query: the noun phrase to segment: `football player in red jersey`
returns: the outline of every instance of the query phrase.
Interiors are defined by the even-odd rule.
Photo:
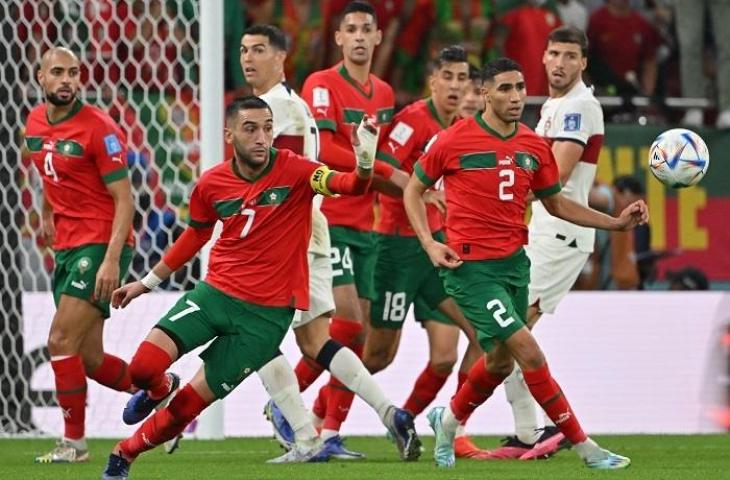
[[[412,225],[433,263],[440,267],[446,292],[454,298],[476,330],[479,341],[486,354],[483,361],[477,361],[448,407],[435,407],[427,416],[436,434],[435,461],[440,467],[453,467],[455,463],[453,441],[460,421],[486,400],[511,372],[515,361],[520,365],[527,385],[534,398],[570,442],[588,467],[602,469],[626,468],[631,460],[601,448],[584,433],[567,399],[550,373],[543,353],[526,325],[528,286],[530,276],[529,261],[522,246],[528,241],[524,216],[531,190],[552,215],[580,225],[611,230],[626,230],[648,221],[648,211],[643,201],[634,202],[615,218],[588,208],[560,194],[559,172],[550,146],[528,127],[519,123],[526,95],[525,82],[519,65],[510,59],[502,58],[488,63],[483,70],[486,109],[483,114],[460,122],[439,134],[414,169],[414,173],[404,193],[405,206]],[[448,214],[446,223],[447,245],[432,238],[428,223],[423,195],[429,186],[443,176]]]
[[[315,194],[362,194],[370,184],[377,134],[368,132],[363,120],[354,144],[358,166],[354,172],[340,174],[290,151],[272,149],[273,119],[268,105],[257,96],[234,100],[227,108],[225,138],[234,148],[234,158],[217,165],[203,174],[191,194],[189,226],[146,277],[115,290],[112,301],[115,307],[123,307],[138,296],[150,291],[194,256],[211,237],[214,224],[220,220],[224,224],[221,235],[212,248],[207,276],[181,298],[151,331],[135,353],[130,366],[132,380],[141,390],[131,397],[122,417],[128,425],[142,421],[171,390],[170,374],[165,372],[175,360],[199,346],[213,340],[201,355],[204,365],[187,385],[179,391],[168,405],[146,420],[132,436],[118,443],[110,456],[103,479],[127,479],[130,465],[138,455],[176,436],[213,401],[223,398],[247,377],[273,358],[290,326],[295,309],[307,310],[309,301],[307,251],[311,230],[312,201]],[[393,407],[387,427],[396,438],[409,438],[401,449],[412,454],[420,448],[411,417],[400,419]]]
[[[377,261],[375,269],[375,297],[370,317],[370,330],[367,335],[363,358],[365,364],[371,372],[381,371],[393,361],[396,355],[405,318],[410,306],[414,304],[415,319],[426,329],[429,345],[429,360],[414,387],[403,408],[415,415],[420,414],[433,400],[448,378],[458,357],[459,323],[466,324],[468,333],[473,332],[456,305],[444,292],[442,282],[422,248],[408,220],[401,198],[380,196],[380,217],[376,227]],[[379,146],[377,158],[409,173],[433,136],[460,119],[458,111],[469,82],[467,54],[461,46],[454,45],[441,50],[430,66],[429,84],[431,96],[408,105],[394,117],[392,127]],[[435,238],[443,238],[442,228],[444,209],[443,192],[433,189],[427,191],[429,226]],[[459,381],[464,380],[472,364],[482,353],[475,340],[468,350],[459,373]],[[457,437],[457,455],[471,457],[483,453],[463,434]]]
[[[352,170],[355,161],[350,144],[350,133],[364,115],[374,116],[377,124],[385,129],[393,119],[394,97],[392,88],[370,72],[374,49],[382,40],[374,8],[368,2],[354,1],[345,7],[335,38],[343,53],[343,62],[331,68],[312,73],[302,87],[302,96],[309,105],[319,130],[321,143],[319,160],[331,167],[343,171]],[[361,355],[364,341],[363,326],[369,317],[370,303],[373,298],[373,272],[375,261],[375,247],[372,231],[374,219],[373,203],[376,192],[358,197],[325,198],[322,205],[322,211],[328,219],[331,244],[331,258],[333,270],[333,290],[336,308],[330,327],[330,337]],[[353,393],[332,377],[329,383],[321,390],[314,407],[314,414],[321,422],[323,437],[337,458],[363,458],[361,454],[347,450],[342,444],[339,430],[349,411],[353,398]],[[384,162],[375,160],[373,186],[393,193],[389,187],[394,183],[404,187],[408,176]],[[296,371],[301,385],[306,388],[322,373],[322,366],[306,356],[297,364]],[[381,182],[388,178],[392,183]]]
[[[76,55],[65,47],[54,47],[44,53],[37,77],[47,101],[31,111],[27,119],[25,140],[32,160],[43,180],[42,228],[45,241],[56,251],[53,284],[54,300],[57,308],[48,337],[48,347],[55,379],[57,399],[64,416],[64,437],[50,453],[35,458],[39,463],[85,462],[90,457],[84,435],[87,383],[87,376],[108,387],[120,391],[131,391],[132,387],[126,362],[103,351],[103,321],[109,317],[109,302],[112,292],[125,276],[133,254],[132,220],[134,210],[126,163],[125,137],[115,122],[98,108],[83,104],[78,97],[80,86],[80,63]]]

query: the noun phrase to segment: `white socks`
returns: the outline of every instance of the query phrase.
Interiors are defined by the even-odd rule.
[[[385,416],[388,409],[393,404],[385,395],[372,376],[354,352],[347,348],[340,348],[332,358],[329,368],[330,373],[374,409],[380,417],[381,421],[385,424],[386,420]]]
[[[598,444],[589,437],[584,441],[574,445],[573,448],[580,457],[585,461],[590,461],[600,460],[606,457],[607,452],[602,449]]]
[[[506,397],[512,408],[515,426],[515,434],[520,441],[526,444],[534,444],[540,436],[540,434],[537,429],[541,428],[538,417],[538,406],[524,381],[522,372],[516,364],[515,367],[510,375],[505,379],[504,384]]]
[[[283,355],[279,355],[261,368],[257,373],[268,393],[290,425],[294,431],[296,443],[306,446],[315,442],[318,436],[316,430],[312,424],[310,415],[301,397],[296,376],[290,365]]]

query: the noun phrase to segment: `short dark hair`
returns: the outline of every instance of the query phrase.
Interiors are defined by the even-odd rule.
[[[467,54],[464,48],[460,45],[449,45],[451,46],[444,47],[430,63],[429,72],[433,73],[442,68],[445,64],[454,63],[467,63],[468,61]]]
[[[267,37],[270,45],[279,50],[287,52],[287,40],[285,34],[276,26],[265,24],[260,24],[251,26],[244,30],[243,35],[261,35]]]
[[[640,196],[645,194],[645,190],[642,184],[639,179],[634,176],[630,175],[621,175],[623,176],[616,177],[613,182],[614,187],[620,192],[623,193],[627,191],[635,195],[639,195]]]
[[[270,107],[264,100],[259,97],[251,95],[251,96],[238,97],[229,103],[225,111],[225,119],[227,123],[237,115],[239,111],[250,109],[266,109],[272,112]]]
[[[588,53],[588,39],[584,31],[574,26],[562,26],[549,33],[547,43],[555,42],[560,43],[571,43],[579,45],[583,57],[587,57]]]
[[[368,14],[372,16],[375,24],[377,25],[378,21],[377,14],[375,8],[369,2],[361,0],[354,0],[347,5],[342,12],[340,18],[341,23],[345,16],[351,13],[363,13]]]
[[[511,59],[506,57],[501,57],[490,61],[483,67],[481,74],[482,81],[485,82],[492,81],[497,74],[512,71],[517,71],[522,72],[522,68],[518,63]]]
[[[469,80],[473,82],[478,82],[480,85],[482,82],[482,78],[481,73],[478,67],[471,63],[469,63]]]

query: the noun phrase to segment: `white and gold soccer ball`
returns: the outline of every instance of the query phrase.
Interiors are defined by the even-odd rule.
[[[649,169],[656,178],[664,184],[672,188],[682,188],[694,185],[704,177],[709,167],[709,151],[703,139],[695,133],[687,129],[678,128],[664,131],[659,135],[651,146],[649,153]]]

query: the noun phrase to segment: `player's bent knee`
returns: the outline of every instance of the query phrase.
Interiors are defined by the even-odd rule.
[[[200,414],[208,405],[208,404],[195,390],[189,383],[184,388],[180,390],[169,404],[168,409],[171,415],[176,419],[177,423],[184,424],[188,424]]]
[[[152,381],[164,374],[172,361],[168,353],[155,344],[147,341],[143,341],[134,356],[129,366],[129,371],[132,383],[136,386],[142,389],[149,389]]]
[[[55,328],[50,331],[47,343],[48,350],[51,355],[73,355],[79,353],[83,339],[83,337],[73,335],[72,332],[62,328]]]
[[[456,355],[452,358],[436,358],[431,361],[431,365],[434,370],[440,374],[447,375],[451,373],[457,361]]]
[[[487,371],[491,374],[495,376],[505,378],[510,375],[514,367],[514,363],[511,359],[501,360],[496,361],[490,361],[487,365]]]
[[[378,352],[371,353],[363,358],[363,363],[369,372],[373,374],[381,371],[388,367],[392,362],[392,358],[390,358],[386,351]]]

